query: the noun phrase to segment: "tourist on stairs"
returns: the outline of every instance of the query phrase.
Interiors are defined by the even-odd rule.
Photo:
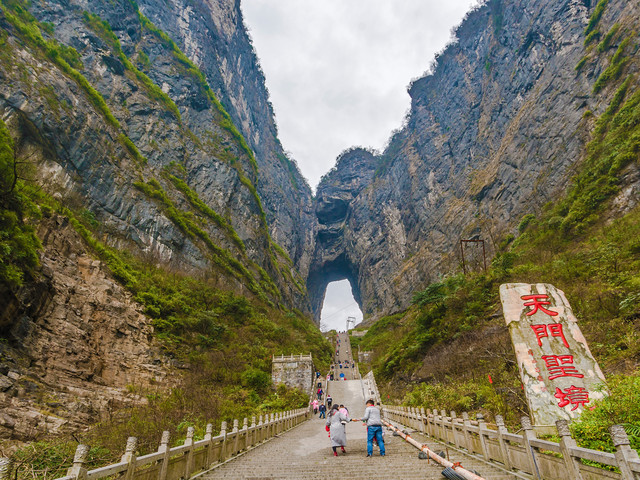
[[[334,456],[337,456],[337,447],[340,447],[343,453],[346,453],[345,449],[346,443],[346,432],[345,427],[346,423],[350,421],[349,417],[340,412],[337,404],[334,404],[328,416],[326,424],[327,428],[330,433],[331,446],[333,451]]]
[[[366,407],[364,415],[360,420],[367,423],[367,455],[368,457],[372,456],[373,450],[373,439],[375,438],[379,446],[381,456],[385,456],[385,447],[382,432],[382,423],[380,411],[378,407],[376,407],[373,400],[369,399],[366,403]]]

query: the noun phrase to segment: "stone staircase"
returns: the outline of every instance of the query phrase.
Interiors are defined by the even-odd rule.
[[[418,450],[390,432],[385,432],[386,457],[380,457],[375,446],[373,457],[366,458],[366,427],[360,422],[347,424],[347,442],[346,454],[339,453],[339,457],[334,457],[330,447],[324,419],[320,419],[316,416],[309,421],[232,460],[204,474],[200,478],[208,480],[221,479],[263,480],[292,479],[326,480],[331,479],[408,479],[444,479],[441,473],[443,468],[432,461],[418,459]],[[344,404],[349,410],[352,417],[358,418],[363,415],[365,401],[360,380],[330,381],[329,390],[335,402]],[[510,480],[518,477],[450,449],[449,453],[451,462],[461,462],[463,467],[469,470],[475,470],[487,480]],[[413,438],[428,445],[431,449],[437,452],[446,449],[442,444],[428,440],[418,433],[410,432]]]

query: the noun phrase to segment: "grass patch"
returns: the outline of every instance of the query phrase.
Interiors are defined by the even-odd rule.
[[[613,38],[620,29],[620,24],[616,23],[605,36],[601,42],[597,46],[597,52],[602,53],[607,50],[610,46]]]
[[[590,17],[587,25],[585,29],[584,33],[587,37],[597,26],[605,10],[609,0],[599,0]],[[589,44],[586,42],[585,40],[585,44]]]
[[[593,88],[593,93],[598,93],[608,82],[619,78],[625,65],[628,63],[629,59],[624,56],[624,51],[631,41],[631,37],[628,37],[624,40],[623,40],[612,57],[609,65],[601,74],[596,81]]]
[[[167,176],[172,183],[185,197],[194,208],[215,222],[217,226],[225,230],[243,254],[246,253],[246,248],[243,242],[228,221],[218,214],[201,200],[196,192],[189,187],[185,181],[173,175],[169,174]]]
[[[157,200],[163,207],[165,215],[186,235],[192,239],[199,239],[204,243],[212,255],[212,261],[229,273],[243,282],[247,287],[251,291],[263,300],[268,301],[262,289],[254,277],[248,269],[227,250],[222,248],[215,244],[208,234],[197,225],[189,215],[177,209],[172,201],[157,180],[153,179],[147,182],[135,182],[134,186],[144,193],[150,198]]]
[[[118,140],[127,150],[140,165],[146,165],[147,161],[146,157],[143,156],[135,145],[128,136],[122,133],[118,135]]]

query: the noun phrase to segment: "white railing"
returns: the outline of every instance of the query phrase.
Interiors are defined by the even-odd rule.
[[[207,425],[204,440],[194,441],[194,428],[189,427],[184,445],[169,448],[169,431],[164,432],[157,452],[136,457],[137,441],[136,437],[130,437],[127,442],[124,454],[120,462],[88,471],[85,466],[89,447],[85,445],[78,445],[72,467],[67,471],[67,475],[56,480],[96,480],[116,475],[123,480],[171,480],[188,479],[198,472],[212,468],[245,451],[305,421],[310,415],[309,409],[305,408],[270,415],[260,416],[257,424],[254,416],[250,427],[246,417],[240,429],[238,420],[234,420],[232,430],[228,433],[226,421],[222,423],[221,431],[218,436],[212,436],[213,425]],[[13,480],[11,460],[0,457],[0,480]]]
[[[486,461],[499,462],[506,470],[527,473],[535,479],[548,480],[591,480],[612,479],[635,480],[640,478],[640,460],[636,451],[630,448],[630,442],[622,425],[613,425],[609,430],[616,453],[603,452],[579,447],[571,436],[566,419],[557,421],[556,426],[560,439],[559,443],[538,439],[528,417],[521,417],[522,434],[509,433],[501,416],[496,416],[496,430],[492,429],[487,426],[482,415],[478,415],[475,421],[470,420],[468,414],[464,413],[460,419],[454,411],[447,415],[445,411],[429,410],[422,408],[383,406],[384,419],[393,421],[472,454],[479,455]],[[584,464],[583,460],[595,462],[617,468],[619,472]]]
[[[305,355],[301,354],[299,355],[290,355],[286,356],[284,355],[276,356],[272,356],[272,361],[276,362],[297,361],[312,361],[312,354]]]

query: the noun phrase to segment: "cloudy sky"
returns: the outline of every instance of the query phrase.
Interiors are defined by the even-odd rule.
[[[441,50],[451,38],[451,30],[479,0],[241,0],[243,14],[264,72],[276,115],[280,138],[285,149],[290,152],[314,190],[322,175],[329,171],[341,151],[357,145],[382,149],[393,130],[399,127],[411,103],[406,88],[411,80],[424,74],[436,53]],[[359,321],[362,316],[352,297],[348,282],[330,285],[323,311],[323,322],[330,328],[344,329],[347,316],[356,315]]]

